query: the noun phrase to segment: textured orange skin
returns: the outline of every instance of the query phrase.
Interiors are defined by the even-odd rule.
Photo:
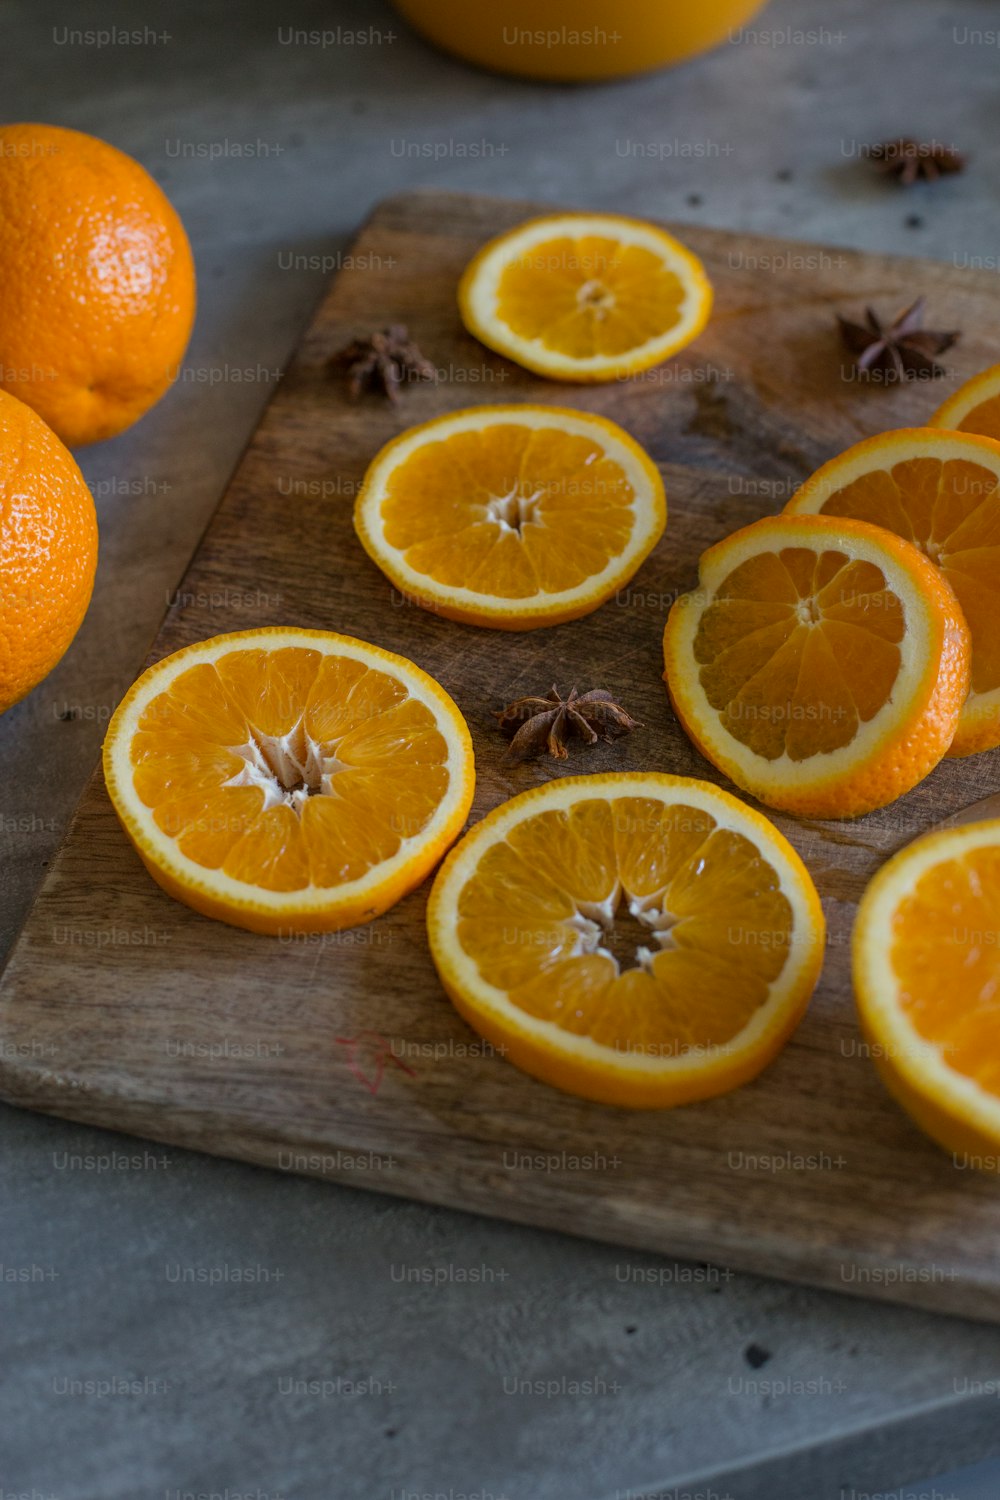
[[[672,654],[672,621],[682,599],[673,604],[664,633],[665,680],[676,716],[697,749],[740,787],[774,808],[800,816],[827,819],[855,818],[886,805],[916,786],[948,753],[970,682],[971,647],[969,631],[955,594],[941,572],[912,544],[870,523],[822,516],[785,514],[773,520],[809,528],[814,525],[843,536],[878,537],[883,547],[915,577],[934,607],[940,666],[929,661],[925,671],[921,701],[913,718],[898,728],[885,744],[836,783],[812,787],[789,785],[782,793],[754,786],[739,763],[710,750],[676,691],[669,670]],[[737,539],[769,523],[769,518],[735,533],[709,550],[724,549]]]
[[[0,389],[0,714],[17,702],[48,674],[70,645],[85,614],[91,595],[97,559],[98,535],[92,495],[71,453],[31,408]]]
[[[191,250],[180,219],[156,183],[139,163],[113,146],[81,132],[38,124],[0,126],[0,385],[35,409],[69,446],[110,438],[131,425],[159,399],[176,375],[190,336],[195,307],[195,274]]]

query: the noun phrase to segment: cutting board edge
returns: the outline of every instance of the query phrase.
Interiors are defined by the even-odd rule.
[[[300,1167],[283,1168],[274,1163],[275,1146],[269,1150],[244,1128],[242,1138],[216,1146],[200,1137],[197,1128],[155,1133],[135,1124],[111,1124],[96,1111],[16,1098],[6,1088],[4,1063],[0,1060],[0,1101],[12,1107],[99,1129],[130,1139],[231,1160],[281,1175],[297,1177],[475,1215],[500,1223],[509,1222],[543,1233],[560,1233],[595,1243],[700,1264],[849,1297],[1000,1325],[1000,1289],[977,1281],[954,1279],[952,1296],[946,1283],[876,1281],[850,1284],[834,1280],[822,1246],[805,1253],[801,1241],[796,1241],[788,1260],[775,1264],[773,1246],[748,1247],[744,1225],[732,1255],[708,1254],[682,1232],[647,1235],[625,1221],[602,1229],[572,1226],[562,1213],[544,1223],[513,1197],[497,1209],[496,1200],[485,1188],[480,1201],[472,1174],[469,1183],[447,1182],[428,1188],[421,1178],[421,1160],[414,1157],[406,1173],[366,1179],[346,1169],[323,1171]],[[850,1246],[840,1252],[855,1265],[864,1266],[865,1256]],[[362,1148],[324,1144],[324,1150],[352,1154]],[[899,1267],[921,1271],[921,1263],[898,1261]],[[907,1295],[907,1285],[923,1288],[920,1296]],[[882,1268],[882,1259],[871,1256],[872,1267]],[[305,1151],[307,1147],[292,1145],[287,1149]],[[163,1120],[178,1119],[166,1112]]]

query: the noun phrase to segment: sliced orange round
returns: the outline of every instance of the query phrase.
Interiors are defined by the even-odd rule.
[[[969,634],[953,593],[942,575],[917,548],[879,527],[836,518],[784,515],[755,522],[709,549],[701,558],[699,589],[674,603],[664,635],[665,675],[676,714],[700,751],[737,784],[771,806],[802,815],[824,818],[853,817],[880,807],[912,788],[938,763],[950,745],[969,683]]]
[[[606,1103],[636,1108],[662,1108],[708,1098],[749,1081],[775,1057],[800,1021],[819,975],[824,947],[824,922],[816,889],[796,852],[769,821],[728,794],[701,781],[655,773],[606,773],[555,780],[516,796],[476,823],[446,859],[433,885],[427,916],[431,951],[445,990],[464,1019],[524,1071],[563,1090]]]
[[[632,577],[664,531],[667,503],[658,470],[647,454],[624,430],[604,418],[566,409],[527,405],[497,405],[462,410],[412,428],[385,446],[370,464],[355,508],[355,526],[364,548],[405,598],[458,621],[510,631],[557,624],[590,613]]]
[[[488,347],[539,374],[561,380],[595,383],[629,376],[661,362],[693,340],[706,324],[712,307],[712,288],[700,261],[675,238],[652,223],[613,214],[562,213],[531,219],[484,245],[466,268],[459,286],[459,307],[465,327]]]
[[[206,915],[249,929],[274,934],[333,930],[368,921],[386,910],[423,880],[462,828],[473,795],[474,773],[470,735],[458,708],[437,682],[410,661],[362,641],[312,629],[268,628],[218,636],[183,649],[150,667],[131,688],[111,720],[104,747],[105,777],[111,800],[127,835],[155,880],[171,895]]]
[[[935,428],[954,429],[1000,440],[1000,363],[979,373],[968,380],[951,396],[945,400],[931,418],[928,425]]]
[[[972,634],[971,686],[949,754],[961,756],[1000,744],[1000,443],[987,437],[929,428],[891,430],[855,445],[817,470],[789,502],[786,512],[848,517],[880,525],[913,543],[940,568],[957,597]]]
[[[995,1172],[1000,1158],[1000,926],[1000,821],[989,821],[925,835],[899,852],[875,875],[860,903],[853,939],[854,984],[861,1023],[873,1057],[890,1092],[929,1135],[952,1152],[962,1153],[961,1166],[987,1165]]]

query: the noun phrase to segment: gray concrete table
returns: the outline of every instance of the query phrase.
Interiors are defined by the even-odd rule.
[[[603,1500],[638,1493],[845,1499],[996,1452],[1000,1331],[620,1251],[142,1144],[4,1110],[0,1228],[0,1494],[33,1492],[60,1500],[121,1500],[202,1492],[300,1500],[401,1500],[412,1492],[513,1500]],[[680,71],[595,89],[550,87],[489,78],[426,49],[377,1],[231,4],[225,0],[109,1],[96,12],[37,0],[6,0],[1,9],[4,117],[62,123],[101,134],[140,158],[172,196],[193,238],[201,283],[195,339],[173,393],[131,433],[81,455],[101,513],[101,565],[92,610],[69,656],[46,683],[0,722],[0,889],[5,943],[12,939],[94,761],[109,713],[135,674],[197,538],[335,261],[374,199],[415,184],[505,193],[891,250],[998,263],[997,48],[974,38],[996,20],[981,0],[775,1],[762,26]],[[857,144],[911,131],[970,149],[971,173],[908,196],[874,180],[857,162]],[[308,44],[288,34],[342,25],[380,33],[365,46]],[[101,45],[80,28],[147,27],[140,43]],[[521,1394],[531,1381],[551,1382],[552,1397]],[[415,160],[412,144],[442,148]]]

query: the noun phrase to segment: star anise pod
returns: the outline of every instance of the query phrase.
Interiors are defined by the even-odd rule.
[[[934,181],[943,175],[958,173],[965,169],[965,158],[955,149],[935,140],[925,143],[909,138],[900,138],[869,147],[867,154],[881,172],[897,177],[903,186],[911,186],[919,180]]]
[[[398,400],[398,390],[403,379],[437,380],[436,368],[410,338],[406,325],[394,324],[365,338],[354,340],[331,357],[329,367],[334,370],[347,370],[350,398],[357,399],[364,389],[379,392],[394,402]]]
[[[606,690],[596,688],[580,695],[573,687],[565,700],[554,685],[546,696],[531,696],[515,700],[495,715],[503,731],[514,731],[508,751],[508,759],[521,762],[545,752],[557,759],[568,759],[567,741],[572,732],[590,746],[600,739],[608,741],[642,726]]]
[[[838,315],[838,321],[843,341],[854,355],[857,367],[861,372],[879,371],[886,382],[918,377],[937,377],[947,372],[932,357],[950,348],[960,336],[958,331],[934,331],[923,328],[924,298],[920,297],[890,322],[882,320],[871,307],[867,307],[865,323],[856,323]]]

